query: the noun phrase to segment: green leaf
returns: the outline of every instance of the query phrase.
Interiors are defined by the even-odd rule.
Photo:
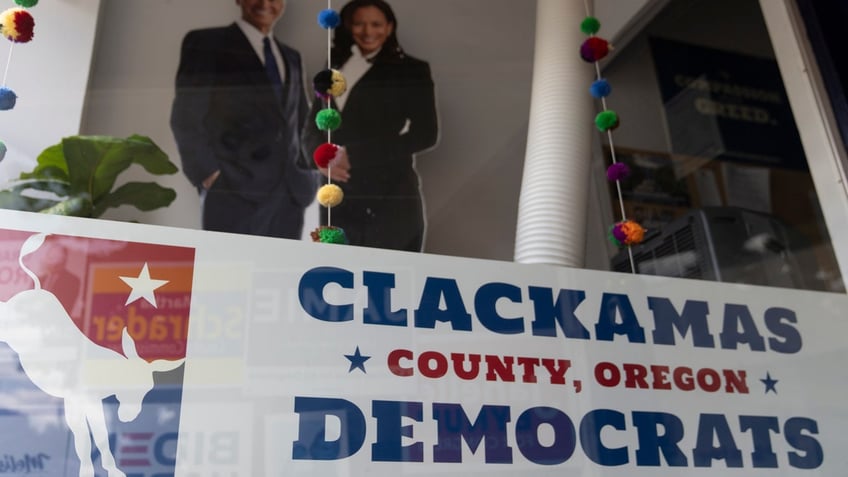
[[[88,197],[83,195],[70,198],[50,207],[40,210],[41,213],[57,215],[84,217],[90,217],[91,215],[92,204]]]
[[[78,193],[88,193],[94,202],[98,201],[101,196],[109,192],[114,185],[117,176],[131,165],[132,161],[126,154],[121,154],[123,139],[102,136],[76,136],[63,139],[62,143],[72,190]],[[98,170],[105,160],[106,165],[97,177]]]
[[[22,194],[28,191],[33,190],[53,193],[60,197],[65,197],[70,195],[74,195],[70,189],[70,184],[65,180],[44,178],[46,179],[30,179],[17,181],[7,186],[7,190],[13,191],[17,193]]]
[[[0,208],[6,209],[26,211],[34,212],[39,211],[56,203],[57,202],[44,199],[39,199],[23,196],[19,192],[11,190],[0,190]]]
[[[113,188],[119,175],[134,163],[141,165],[147,172],[158,175],[175,173],[179,170],[168,158],[166,154],[148,137],[137,135],[124,139],[105,136],[77,136],[63,140],[63,146],[69,171],[75,190],[83,190],[90,193],[95,203]],[[81,185],[85,189],[78,189]]]
[[[169,175],[178,172],[177,166],[168,158],[167,154],[158,147],[149,137],[138,135],[134,135],[127,138],[127,143],[131,148],[132,158],[133,162],[142,166],[147,172],[157,175]]]
[[[48,147],[38,156],[36,167],[29,173],[25,173],[21,174],[21,179],[41,179],[53,177],[68,180],[68,169],[63,150],[62,143]]]
[[[100,201],[96,203],[92,215],[94,217],[98,217],[107,209],[111,207],[117,207],[123,205],[131,205],[143,211],[148,211],[167,206],[176,198],[176,192],[172,189],[163,187],[155,183],[149,183],[131,182],[123,185],[118,188],[113,192],[103,197]]]
[[[6,187],[0,196],[0,207],[34,210],[49,208],[57,213],[67,214],[90,213],[98,217],[108,208],[129,204],[146,211],[169,205],[176,196],[175,191],[153,184],[131,183],[113,190],[120,174],[134,164],[138,164],[152,175],[175,174],[179,169],[149,137],[134,135],[124,139],[108,136],[73,136],[64,138],[61,143],[48,147],[39,155],[34,170],[20,174],[21,181]],[[69,199],[58,205],[55,200],[35,199],[23,195],[27,189],[50,192]]]
[[[67,171],[57,166],[47,166],[45,167],[38,167],[36,171],[28,173],[21,173],[19,179],[24,180],[34,179],[37,180],[54,180],[61,181],[69,185],[69,181]]]

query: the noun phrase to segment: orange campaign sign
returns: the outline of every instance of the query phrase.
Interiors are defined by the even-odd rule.
[[[14,429],[15,443],[5,445],[7,461],[0,464],[0,473],[37,474],[56,467],[79,468],[79,475],[91,475],[96,464],[110,473],[139,468],[173,472],[173,458],[170,465],[152,465],[150,440],[156,435],[136,430],[169,406],[174,418],[157,427],[159,435],[178,432],[179,388],[156,384],[154,373],[172,374],[172,383],[181,380],[187,338],[194,253],[191,248],[18,231],[0,230],[4,254],[3,269],[18,268],[0,286],[3,305],[2,333],[1,339],[20,365],[9,381],[16,393],[32,396],[36,388],[45,393],[26,405],[40,404],[39,414],[63,415],[68,427],[57,425],[43,429],[6,422],[5,429]],[[65,455],[65,442],[71,438],[74,452]],[[166,404],[141,405],[149,398]],[[117,416],[116,425],[106,425]]]

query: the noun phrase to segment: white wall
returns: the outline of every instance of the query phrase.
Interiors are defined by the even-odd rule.
[[[78,133],[83,107],[83,102],[89,75],[89,69],[97,24],[97,15],[101,0],[51,0],[41,2],[29,10],[35,21],[35,35],[33,41],[14,45],[6,39],[0,39],[0,78],[8,66],[5,86],[13,90],[19,97],[15,109],[0,112],[0,140],[4,141],[8,149],[5,159],[0,165],[0,181],[15,179],[23,170],[31,170],[39,153],[47,147],[60,142],[61,138]]]

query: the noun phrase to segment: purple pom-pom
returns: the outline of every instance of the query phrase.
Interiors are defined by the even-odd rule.
[[[617,162],[609,166],[606,173],[609,181],[619,181],[624,179],[629,176],[630,172],[630,168],[626,164],[621,162]]]
[[[594,98],[598,99],[606,97],[610,95],[611,91],[611,87],[607,80],[602,78],[594,81],[590,87],[590,93]]]
[[[321,27],[325,29],[331,29],[335,28],[339,25],[340,21],[340,17],[338,13],[334,10],[330,9],[325,9],[319,12],[318,18],[318,22]]]
[[[621,224],[615,224],[612,229],[612,234],[615,238],[617,240],[622,243],[624,243],[627,237],[625,231],[622,229]]]

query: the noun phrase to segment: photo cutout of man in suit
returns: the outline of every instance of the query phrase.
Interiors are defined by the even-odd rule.
[[[183,40],[171,118],[171,126],[178,148],[184,173],[201,194],[203,229],[210,230],[296,239],[301,237],[304,209],[312,202],[320,178],[301,152],[299,135],[308,113],[300,54],[273,37],[273,27],[285,10],[285,0],[234,0],[241,10],[241,17],[228,26],[189,31]]]

